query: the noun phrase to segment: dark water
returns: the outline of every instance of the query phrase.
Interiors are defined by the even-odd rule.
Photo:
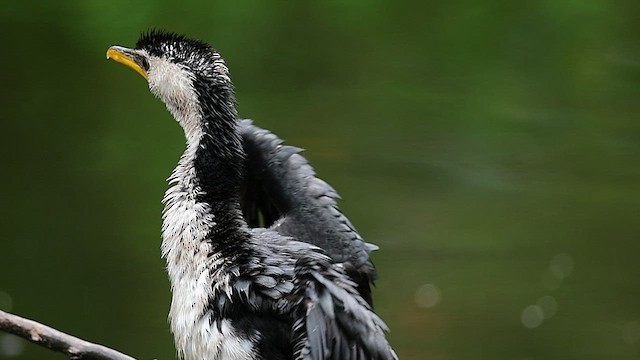
[[[183,32],[212,42],[226,56],[237,88],[240,113],[304,149],[320,174],[343,194],[342,207],[366,239],[382,247],[373,257],[381,276],[375,291],[376,308],[392,329],[390,339],[402,359],[636,359],[640,356],[639,215],[640,211],[640,53],[638,7],[633,1],[447,2],[225,2],[203,5],[193,1],[134,5],[116,0],[108,2],[1,2],[0,9],[2,134],[0,140],[1,188],[0,308],[33,318],[93,341],[103,343],[142,359],[174,359],[173,345],[166,321],[170,294],[159,251],[161,199],[167,178],[185,143],[180,130],[137,74],[103,58],[108,45],[133,45],[140,30],[157,27]],[[0,333],[0,358],[57,359],[62,357]]]

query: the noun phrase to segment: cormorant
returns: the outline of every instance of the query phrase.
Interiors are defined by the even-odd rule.
[[[385,337],[387,326],[371,309],[369,283],[376,275],[367,253],[376,246],[365,243],[334,203],[337,194],[328,184],[316,178],[313,170],[299,153],[300,149],[281,145],[282,141],[272,134],[238,118],[234,93],[227,66],[219,53],[203,42],[172,33],[151,30],[141,36],[134,49],[114,46],[107,51],[107,57],[130,67],[147,79],[151,92],[161,99],[185,132],[187,147],[168,180],[170,186],[163,199],[162,254],[166,259],[172,291],[172,300],[169,317],[179,357],[190,359],[398,359]]]

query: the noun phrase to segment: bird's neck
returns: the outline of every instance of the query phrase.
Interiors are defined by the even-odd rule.
[[[203,337],[201,330],[210,326],[215,314],[208,311],[211,298],[217,292],[229,292],[226,274],[227,264],[233,261],[243,250],[249,235],[239,206],[239,186],[243,168],[244,153],[236,127],[237,117],[233,100],[208,99],[212,102],[203,102],[180,108],[169,108],[185,131],[188,146],[169,179],[169,188],[164,196],[162,256],[167,260],[167,269],[172,288],[172,301],[169,316],[179,354],[188,359],[193,351],[213,354],[218,351],[223,337],[215,331]]]
[[[213,253],[222,248],[230,251],[240,245],[246,237],[246,224],[243,219],[239,203],[239,187],[244,168],[244,152],[237,129],[237,115],[232,95],[226,97],[208,98],[180,108],[168,108],[184,129],[188,146],[169,179],[170,188],[166,192],[164,200],[165,206],[163,222],[163,254],[169,261],[180,258],[179,254],[171,254],[179,249],[192,249],[206,243],[214,247],[206,250]]]

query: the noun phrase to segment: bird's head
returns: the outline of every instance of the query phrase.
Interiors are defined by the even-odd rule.
[[[119,46],[111,46],[107,52],[107,58],[112,59],[133,69],[145,78],[148,82],[151,92],[163,101],[185,129],[189,124],[182,123],[189,114],[211,105],[206,103],[215,102],[219,106],[233,110],[234,104],[233,90],[228,69],[220,54],[203,41],[191,39],[174,33],[153,30],[142,34],[133,49]]]

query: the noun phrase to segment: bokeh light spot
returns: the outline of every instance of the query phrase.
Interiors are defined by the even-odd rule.
[[[15,357],[21,355],[24,351],[24,345],[25,341],[23,339],[11,334],[2,334],[0,337],[0,354],[4,357]]]
[[[436,306],[441,300],[441,293],[439,289],[435,285],[431,284],[424,284],[419,287],[416,291],[415,296],[415,300],[417,305],[424,308],[430,308]]]
[[[524,327],[530,329],[536,328],[541,325],[544,319],[544,314],[542,308],[538,305],[530,305],[525,308],[522,313],[521,317],[521,321]]]
[[[551,263],[549,268],[551,273],[554,277],[558,279],[562,279],[566,278],[571,275],[574,267],[574,261],[572,257],[568,254],[564,253],[559,253],[552,258]]]

